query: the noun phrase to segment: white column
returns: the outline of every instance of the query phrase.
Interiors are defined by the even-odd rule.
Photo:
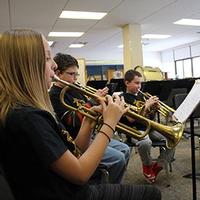
[[[78,83],[79,81],[82,85],[86,85],[87,74],[86,69],[86,63],[84,58],[81,58],[77,59],[79,66],[78,72],[80,75],[78,78]]]
[[[142,46],[141,41],[141,26],[138,24],[129,24],[122,27],[123,31],[123,37],[124,55],[124,73],[128,70],[133,68],[138,65],[142,66],[143,64]]]

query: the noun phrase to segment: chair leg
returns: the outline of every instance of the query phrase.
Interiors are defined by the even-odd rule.
[[[139,153],[138,152],[138,147],[136,145],[134,149],[135,149],[135,154]]]
[[[171,162],[167,163],[169,164],[169,171],[172,172],[172,163]]]
[[[167,159],[163,159],[162,162],[163,164],[162,165],[165,171],[166,177],[166,187],[169,187],[171,185],[170,180],[171,182],[169,175],[169,170],[171,173],[172,169],[171,163],[169,163]]]
[[[103,169],[100,169],[102,174],[101,175],[101,183],[104,184],[109,183],[109,172],[105,169],[101,168]]]
[[[199,158],[200,156],[200,137],[198,137],[199,145]]]

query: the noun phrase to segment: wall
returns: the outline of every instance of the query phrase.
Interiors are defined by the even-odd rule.
[[[162,65],[161,70],[164,71],[168,72],[169,76],[169,78],[175,78],[175,61],[182,59],[184,59],[193,57],[200,56],[200,41],[196,41],[198,42],[195,42],[184,45],[171,49],[164,51],[161,52],[161,61]]]
[[[143,65],[145,66],[160,67],[161,67],[161,54],[158,52],[147,52],[143,51]]]
[[[143,51],[143,60],[144,66],[146,66],[159,67],[163,72],[167,72],[168,76],[168,78],[175,78],[175,60],[183,59],[186,58],[191,57],[200,56],[200,41],[196,41],[198,42],[195,42],[184,45],[171,49],[166,50],[161,52],[155,52]],[[110,67],[111,69],[115,69],[119,66],[120,70],[123,66],[119,64],[114,65],[110,64],[111,65],[87,65],[87,70],[89,75],[95,74],[105,74],[107,69]]]
[[[87,75],[91,77],[94,76],[99,78],[96,79],[100,78],[100,80],[105,80],[109,77],[106,76],[108,75],[107,73],[109,69],[112,70],[114,70],[123,69],[123,65],[119,64],[113,64],[115,65],[109,64],[111,65],[106,64],[108,65],[86,65],[87,73]]]
[[[80,75],[78,78],[78,83],[79,81],[82,85],[86,85],[86,70],[85,59],[84,58],[81,58],[77,59],[79,66],[79,70],[78,71]]]

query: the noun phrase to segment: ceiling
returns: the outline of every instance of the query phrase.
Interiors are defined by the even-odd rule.
[[[161,51],[188,43],[200,40],[200,27],[196,26],[184,26],[172,24],[173,22],[183,18],[191,18],[200,19],[200,0],[0,0],[0,32],[12,28],[31,28],[40,31],[46,36],[48,40],[54,40],[55,42],[52,48],[54,54],[58,52],[68,53],[78,58],[86,58],[87,61],[92,60],[123,60],[123,50],[116,47],[123,44],[122,33],[122,29],[121,27],[127,24],[141,24],[142,34],[167,34],[172,36],[172,37],[165,39],[144,40],[143,51]],[[87,11],[107,12],[108,13],[102,20],[90,20],[60,19],[59,16],[62,10]],[[51,38],[47,36],[50,31],[75,31],[86,32],[80,38]],[[86,42],[87,44],[83,47],[79,49],[71,49],[67,47],[74,42]]]

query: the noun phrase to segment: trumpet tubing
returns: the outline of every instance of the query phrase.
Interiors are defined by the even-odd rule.
[[[60,94],[60,99],[63,105],[69,109],[69,110],[76,111],[89,118],[92,120],[93,120],[100,124],[104,122],[103,121],[99,114],[94,111],[91,110],[84,106],[80,106],[77,108],[76,108],[65,103],[64,98],[65,92],[67,92],[67,91],[70,86],[76,89],[76,88],[81,92],[88,95],[88,91],[82,91],[82,88],[80,88],[71,84],[67,82],[67,86],[63,88]],[[144,121],[140,123],[147,126],[147,128],[145,132],[143,133],[122,123],[119,122],[116,127],[116,130],[121,132],[134,138],[139,140],[143,138],[147,135],[150,130],[150,127],[149,122],[145,121]],[[132,112],[131,116],[138,119],[140,118],[140,115],[134,112]],[[99,97],[91,93],[90,97],[95,97],[93,98]],[[135,110],[134,106],[131,106],[133,107],[129,110]],[[104,101],[106,101],[106,98],[103,98]]]
[[[168,116],[168,115],[170,112],[173,113],[175,112],[175,110],[161,101],[159,101],[159,104],[162,106],[158,109],[158,113],[159,112],[164,116]],[[140,90],[139,89],[139,93],[141,93],[144,97],[148,98],[152,97],[152,95],[146,92],[147,93],[145,93]]]
[[[167,140],[166,143],[167,148],[170,149],[174,148],[179,142],[182,136],[184,130],[184,126],[182,123],[178,122],[175,123],[175,125],[171,126],[164,125],[157,122],[151,120],[145,117],[135,113],[129,110],[126,114],[127,115],[131,117],[132,117],[140,122],[141,121],[145,121],[146,124],[149,124],[149,129],[151,130],[155,130],[159,132],[161,134],[166,137]],[[136,139],[138,139],[137,137]]]
[[[93,95],[96,91],[97,93],[97,89],[94,88],[89,86],[84,86],[86,87],[82,86],[79,82],[78,82],[74,84],[81,88],[88,91],[89,92],[93,93]]]
[[[168,126],[160,124],[157,122],[151,120],[139,114],[138,113],[138,108],[135,106],[126,104],[130,107],[130,108],[127,113],[124,114],[128,117],[130,117],[145,126],[146,126],[146,130],[143,132],[139,131],[136,129],[132,127],[130,127],[120,122],[119,121],[115,129],[136,139],[140,140],[144,138],[151,130],[155,130],[157,131],[166,137],[167,141],[166,145],[169,149],[173,148],[177,145],[181,138],[183,133],[184,127],[183,123],[176,122],[176,124],[172,126]],[[84,106],[80,106],[77,108],[71,106],[65,103],[64,98],[65,93],[69,87],[79,91],[79,92],[92,98],[98,102],[101,97],[103,101],[107,102],[107,99],[96,95],[93,93],[95,92],[90,89],[84,89],[81,85],[81,87],[74,84],[71,84],[58,78],[59,77],[55,76],[55,80],[60,82],[66,85],[62,90],[60,95],[60,99],[63,104],[69,109],[75,111],[77,111],[98,123],[99,124],[103,123],[102,117],[100,114],[93,111],[89,109]]]

